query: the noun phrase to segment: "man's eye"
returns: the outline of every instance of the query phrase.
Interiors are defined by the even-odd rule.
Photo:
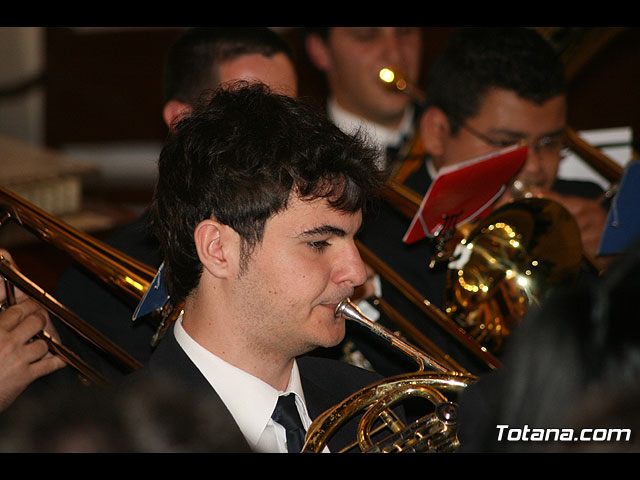
[[[328,242],[323,240],[324,241],[314,241],[308,242],[309,247],[313,250],[317,252],[321,252],[325,249],[330,245]]]
[[[496,147],[505,148],[516,144],[520,141],[516,139],[493,139],[492,142]]]

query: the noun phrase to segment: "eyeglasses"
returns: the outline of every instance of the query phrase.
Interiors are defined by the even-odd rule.
[[[520,144],[525,144],[537,154],[551,156],[562,155],[565,147],[564,134],[558,133],[541,137],[532,144],[527,143],[522,139],[507,139],[500,140],[492,138],[474,129],[465,122],[460,123],[462,128],[489,145],[498,149],[504,148]]]

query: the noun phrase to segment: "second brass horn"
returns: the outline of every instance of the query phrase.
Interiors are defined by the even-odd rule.
[[[584,254],[579,229],[576,222],[566,209],[556,202],[542,198],[524,198],[505,205],[493,211],[489,216],[476,222],[462,240],[457,243],[448,266],[445,294],[445,313],[481,344],[494,352],[500,352],[505,342],[530,307],[538,303],[550,289],[563,283],[573,281],[578,277],[584,258]]]
[[[383,265],[381,270],[375,269],[392,283],[410,300],[448,332],[469,351],[491,368],[498,368],[501,362],[493,355],[499,353],[512,329],[527,308],[543,293],[544,289],[565,279],[575,277],[585,259],[578,229],[570,215],[557,203],[542,199],[527,199],[517,201],[494,212],[487,221],[478,222],[477,229],[472,223],[459,227],[457,234],[462,243],[451,247],[442,258],[446,261],[453,259],[449,267],[444,311],[435,308],[410,285],[406,285],[395,272]],[[402,184],[403,179],[425,158],[412,154],[400,160],[383,190],[383,198],[410,221],[417,213],[422,197]],[[567,145],[574,150],[594,169],[614,183],[620,179],[621,168],[596,149],[587,147],[571,128],[567,126],[565,134]],[[423,94],[391,69],[385,69],[386,80],[381,76],[381,80],[391,88],[408,95],[416,102],[422,102]],[[360,250],[365,261],[382,263],[375,255],[364,247]],[[518,239],[509,238],[510,234],[517,235]],[[398,87],[397,78],[403,79]],[[555,227],[546,226],[547,221]],[[415,145],[415,138],[410,141]]]

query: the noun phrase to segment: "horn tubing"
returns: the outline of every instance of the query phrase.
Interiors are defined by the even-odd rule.
[[[424,370],[425,364],[438,371],[443,372],[450,370],[437,360],[404,341],[383,326],[372,321],[362,313],[360,309],[347,297],[336,308],[335,315],[344,317],[366,327],[374,333],[405,353],[413,358],[419,365],[419,372]]]
[[[437,358],[445,366],[451,371],[466,372],[465,368],[460,365],[449,355],[445,353],[430,340],[417,328],[407,320],[388,303],[384,299],[376,297],[369,298],[400,330],[403,334],[407,335],[419,347],[433,357]]]
[[[356,244],[364,261],[370,265],[373,269],[385,278],[395,287],[403,293],[403,295],[419,308],[431,319],[456,339],[464,347],[475,356],[486,364],[490,369],[498,369],[502,367],[501,362],[483,346],[482,346],[471,337],[460,327],[455,324],[449,317],[434,306],[414,288],[381,260],[359,241],[357,239]]]
[[[367,410],[381,401],[399,393],[403,396],[410,390],[429,388],[455,394],[459,393],[469,385],[477,381],[477,377],[453,372],[415,372],[386,378],[361,389],[327,410],[317,417],[307,431],[303,452],[309,452],[320,453],[329,440],[345,423],[359,412]],[[357,440],[340,451],[345,451],[358,444]],[[389,410],[389,414],[393,415],[393,411]],[[395,428],[402,427],[398,424]]]

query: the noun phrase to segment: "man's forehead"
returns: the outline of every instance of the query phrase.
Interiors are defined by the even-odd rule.
[[[294,97],[297,95],[297,81],[293,65],[289,59],[284,53],[279,52],[271,56],[260,53],[247,53],[221,63],[218,68],[219,83],[223,84],[240,80],[244,80],[250,82],[259,82],[267,84],[276,92],[290,95]]]
[[[520,132],[526,132],[533,128],[553,130],[563,126],[566,122],[566,97],[562,95],[557,95],[540,103],[521,97],[514,91],[498,88],[492,88],[484,96],[477,115],[473,118],[489,123],[492,128]]]
[[[289,199],[287,207],[277,214],[272,217],[269,222],[281,224],[286,224],[295,229],[301,234],[306,231],[321,228],[325,226],[335,227],[343,230],[348,234],[354,233],[354,228],[356,231],[360,228],[362,221],[362,213],[360,209],[354,212],[345,212],[337,209],[331,205],[329,199],[323,198],[305,199],[293,194]]]

